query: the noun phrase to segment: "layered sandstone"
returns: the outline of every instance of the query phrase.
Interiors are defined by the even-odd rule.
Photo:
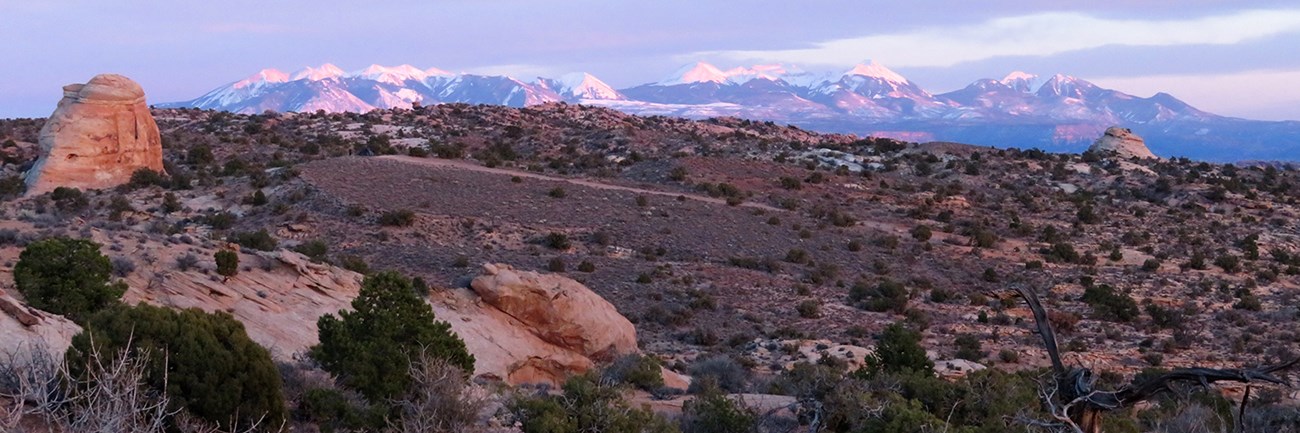
[[[1107,129],[1104,134],[1089,147],[1088,152],[1093,152],[1114,155],[1124,159],[1138,158],[1143,159],[1157,159],[1158,157],[1149,150],[1145,144],[1144,139],[1127,128],[1114,126]]]
[[[558,275],[516,270],[505,264],[486,264],[483,274],[472,281],[471,286],[485,302],[527,325],[529,329],[544,341],[570,349],[596,360],[610,360],[618,355],[638,352],[634,325],[618,312],[612,304],[574,280]]]
[[[28,194],[40,194],[61,186],[89,189],[108,188],[128,182],[132,174],[141,168],[163,171],[161,141],[158,128],[147,106],[142,88],[129,78],[114,74],[101,74],[84,84],[71,84],[63,87],[64,95],[40,132],[39,139],[41,154],[34,166],[28,171],[25,179]]]

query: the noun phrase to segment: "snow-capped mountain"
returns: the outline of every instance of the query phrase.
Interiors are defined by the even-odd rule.
[[[825,131],[895,136],[913,140],[944,140],[997,146],[1032,147],[1067,150],[1085,146],[1109,126],[1122,125],[1140,134],[1157,154],[1190,156],[1211,159],[1300,159],[1300,122],[1262,122],[1227,118],[1201,111],[1166,93],[1140,97],[1101,87],[1080,78],[1059,74],[1046,78],[1017,70],[1000,79],[980,79],[956,91],[934,95],[900,74],[876,62],[857,64],[840,74],[808,72],[794,65],[770,64],[723,69],[702,61],[684,66],[659,81],[618,90],[593,75],[581,72],[526,81],[511,77],[453,73],[435,68],[421,69],[407,64],[393,67],[374,65],[348,73],[330,63],[289,73],[269,68],[211,91],[193,100],[159,105],[163,107],[189,107],[249,113],[298,111],[354,112],[445,103],[493,104],[519,107],[556,102],[599,105],[635,114],[684,116],[696,118],[730,116],[787,123]]]
[[[539,78],[538,80],[566,100],[623,100],[627,98],[612,87],[591,74],[579,72],[566,74],[556,79]]]

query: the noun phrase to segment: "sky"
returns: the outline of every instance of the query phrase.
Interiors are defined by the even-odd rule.
[[[999,78],[1016,69],[1047,76],[1061,72],[1142,97],[1164,91],[1215,114],[1263,120],[1300,120],[1300,6],[1293,1],[1141,0],[820,1],[588,0],[566,1],[522,0],[261,1],[225,0],[219,2],[0,0],[0,79],[0,117],[47,117],[61,96],[60,87],[106,72],[122,73],[143,84],[151,103],[187,100],[270,67],[289,72],[329,62],[351,71],[373,64],[433,67],[455,72],[510,75],[523,79],[587,71],[618,88],[658,81],[685,64],[703,60],[724,68],[780,61],[814,71],[841,71],[869,59],[890,67],[935,94],[955,90],[979,78]]]

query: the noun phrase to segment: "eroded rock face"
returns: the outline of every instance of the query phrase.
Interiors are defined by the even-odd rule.
[[[24,361],[35,350],[45,350],[50,352],[56,359],[60,359],[71,343],[72,337],[81,331],[80,327],[63,317],[35,309],[22,303],[4,290],[0,288],[0,359],[13,356],[15,361]]]
[[[634,325],[618,312],[613,305],[581,284],[571,279],[556,275],[545,275],[527,271],[518,271],[505,264],[486,264],[484,274],[472,280],[471,287],[487,303],[528,326],[532,332],[544,341],[572,350],[598,361],[610,360],[619,355],[638,352]]]
[[[47,192],[61,186],[89,189],[109,188],[127,182],[137,169],[146,168],[162,172],[163,168],[160,133],[146,103],[143,89],[129,78],[114,74],[101,74],[84,84],[71,84],[64,87],[64,95],[38,135],[42,155],[26,175],[27,193],[31,195]]]
[[[1115,155],[1125,159],[1133,158],[1152,159],[1159,159],[1146,146],[1143,139],[1127,128],[1114,126],[1107,129],[1104,134],[1089,147],[1088,151]]]

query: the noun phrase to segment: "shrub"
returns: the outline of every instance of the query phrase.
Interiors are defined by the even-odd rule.
[[[1091,306],[1096,314],[1108,320],[1127,322],[1134,320],[1139,316],[1139,309],[1137,304],[1130,296],[1116,291],[1113,287],[1103,284],[1086,286],[1082,300]]]
[[[124,282],[109,283],[113,268],[109,259],[100,253],[100,245],[91,241],[57,237],[33,242],[25,248],[13,270],[13,277],[17,290],[23,294],[28,304],[36,308],[65,316],[74,321],[80,322],[94,313],[117,303],[127,287]]]
[[[194,308],[179,311],[142,304],[134,307],[119,307],[102,311],[90,317],[83,332],[74,337],[66,356],[69,369],[80,378],[89,367],[90,355],[96,350],[100,353],[115,353],[129,345],[137,353],[147,353],[147,383],[155,389],[166,392],[176,409],[184,408],[197,417],[231,430],[249,427],[261,420],[264,425],[279,425],[285,415],[280,376],[266,349],[249,339],[242,324],[224,312],[210,313]]]
[[[548,191],[548,196],[555,198],[564,198],[568,195],[564,188],[560,187],[556,187]]]
[[[203,218],[204,222],[216,230],[224,230],[232,228],[237,216],[227,212],[219,212],[207,216]]]
[[[384,226],[401,227],[408,227],[414,224],[416,217],[414,211],[402,209],[404,210],[396,210],[383,213],[380,217],[379,220],[380,225]]]
[[[254,206],[261,206],[267,204],[269,201],[267,197],[264,192],[260,189],[258,189],[247,198],[245,199],[245,203]]]
[[[339,377],[343,384],[358,391],[374,402],[382,402],[406,392],[411,382],[408,359],[421,350],[426,350],[430,356],[445,360],[466,372],[473,372],[474,357],[468,353],[463,341],[453,333],[446,322],[437,321],[430,306],[414,293],[410,280],[394,272],[382,272],[365,277],[358,297],[352,302],[353,311],[341,311],[338,316],[327,314],[318,320],[320,343],[310,349],[310,355],[327,371]]]
[[[1238,257],[1231,254],[1225,254],[1217,257],[1214,261],[1214,265],[1221,268],[1228,273],[1236,273],[1239,269],[1240,260]]]
[[[646,408],[633,408],[623,398],[619,387],[599,381],[591,373],[570,377],[562,387],[563,395],[552,396],[541,394],[536,396],[519,398],[510,403],[510,409],[520,421],[521,430],[525,433],[575,433],[598,432],[641,433],[670,433],[679,431],[663,417]]]
[[[628,354],[617,359],[603,370],[602,377],[608,380],[629,385],[648,392],[655,392],[664,386],[660,362],[656,357],[638,354]]]
[[[584,260],[578,265],[577,269],[578,271],[588,273],[596,271],[596,267],[591,261]]]
[[[906,310],[909,300],[909,293],[905,286],[901,283],[887,279],[873,286],[861,279],[851,287],[849,293],[849,299],[852,304],[858,307],[869,311],[880,312],[891,311],[897,313],[901,313]]]
[[[384,423],[385,411],[378,407],[369,404],[356,393],[330,387],[310,389],[303,393],[294,414],[295,418],[315,424],[323,432],[378,430]]]
[[[542,242],[547,247],[558,250],[567,250],[572,246],[568,236],[566,234],[557,232],[551,232],[546,235]]]
[[[957,349],[955,355],[956,358],[977,362],[987,356],[987,352],[981,351],[981,343],[979,339],[973,335],[969,334],[961,334],[956,337],[954,342]]]
[[[136,267],[135,262],[128,258],[124,257],[118,257],[111,259],[112,274],[120,278],[125,278],[135,271]]]
[[[669,179],[675,181],[680,182],[685,180],[688,175],[688,172],[686,168],[681,166],[676,166],[670,170]]]
[[[820,304],[817,300],[810,299],[800,302],[795,308],[801,318],[816,318],[821,316],[820,309]]]
[[[909,373],[932,377],[934,365],[927,357],[924,349],[920,346],[921,336],[919,332],[908,329],[900,321],[887,326],[878,339],[875,351],[867,357],[867,367],[864,373],[868,374],[889,373]]]
[[[191,253],[187,253],[177,258],[176,263],[178,269],[182,271],[187,271],[193,268],[198,265],[199,261],[198,257]]]
[[[468,431],[478,422],[478,416],[485,403],[485,399],[476,395],[468,388],[467,373],[444,359],[421,352],[412,363],[408,374],[411,378],[411,385],[405,397],[395,402],[401,418],[396,421],[389,421],[391,433],[458,433]]]
[[[745,406],[740,402],[730,398],[715,384],[706,379],[701,391],[692,399],[683,403],[681,425],[684,433],[748,433],[757,431],[758,414],[756,410]]]
[[[182,207],[175,194],[171,192],[168,192],[164,194],[161,208],[164,213],[168,214],[176,212],[182,209]]]
[[[749,379],[749,370],[731,357],[726,355],[717,355],[708,358],[698,359],[688,368],[688,373],[694,378],[688,391],[694,393],[701,391],[700,386],[711,381],[718,387],[729,393],[737,393],[746,391]]]
[[[141,168],[133,172],[130,178],[129,185],[132,188],[142,188],[150,186],[159,186],[165,188],[169,188],[171,184],[170,180],[160,172],[147,168]]]
[[[243,247],[263,251],[271,251],[275,249],[278,243],[264,228],[256,232],[235,232],[228,235],[227,242],[235,243]]]
[[[339,266],[345,269],[362,274],[368,274],[370,270],[369,266],[365,259],[359,256],[350,254],[339,257]]]
[[[293,248],[294,251],[304,255],[316,262],[321,262],[325,261],[330,246],[325,241],[318,239],[315,240],[307,241]]]
[[[238,254],[233,251],[227,250],[220,250],[213,254],[216,265],[216,270],[219,275],[230,277],[238,274],[239,260]]]
[[[0,179],[0,199],[10,199],[22,194],[25,190],[26,186],[22,177],[18,175],[13,175],[1,178]]]
[[[1050,248],[1041,251],[1047,261],[1053,263],[1076,263],[1080,261],[1080,255],[1075,249],[1073,245],[1065,242],[1059,242],[1051,245]]]
[[[565,262],[563,258],[559,257],[553,257],[548,263],[547,267],[548,271],[553,272],[565,272],[567,267]]]
[[[1161,267],[1162,263],[1159,259],[1155,258],[1151,258],[1144,261],[1141,270],[1149,272],[1153,272],[1157,271]]]
[[[919,241],[924,242],[928,241],[932,236],[932,229],[927,225],[919,225],[911,230],[911,234],[913,238]]]
[[[71,213],[79,212],[89,206],[89,201],[81,190],[77,188],[63,187],[56,187],[48,196],[53,202],[56,208],[62,212]]]

